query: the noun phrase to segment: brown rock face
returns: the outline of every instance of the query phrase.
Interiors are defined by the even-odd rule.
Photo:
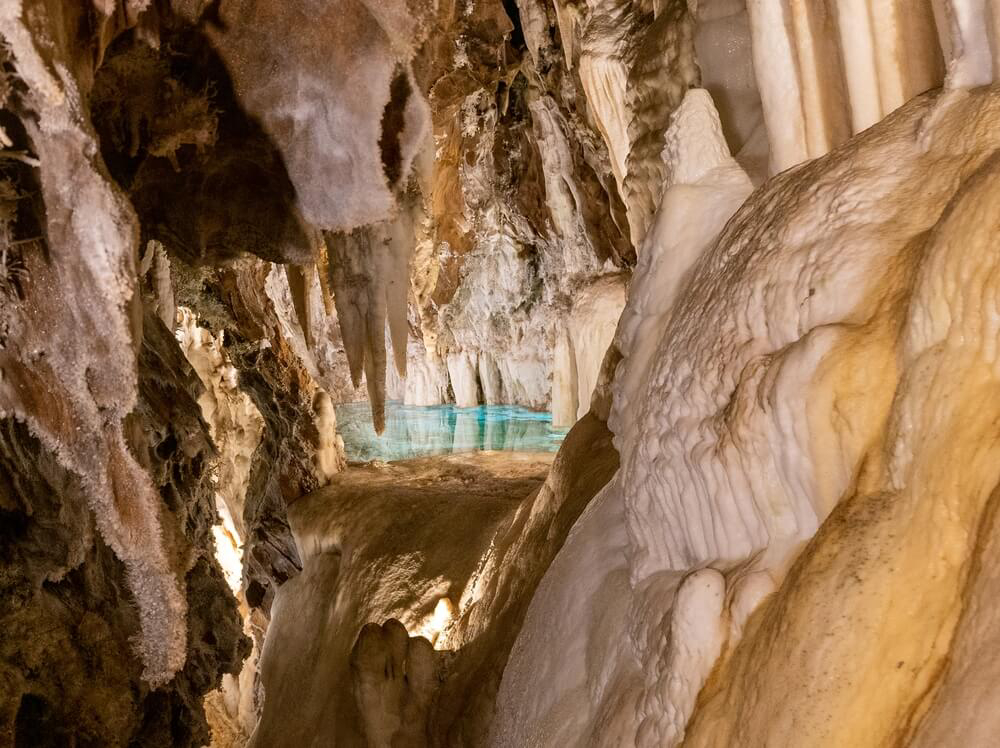
[[[175,298],[231,337],[231,356],[267,426],[254,460],[246,503],[247,599],[265,615],[275,587],[298,571],[299,563],[285,520],[285,503],[320,485],[316,476],[316,384],[286,340],[265,286],[271,265],[246,259],[217,272],[215,267],[249,253],[273,261],[311,261],[316,242],[300,215],[295,191],[279,148],[235,99],[228,71],[204,33],[203,3],[66,3],[38,1],[6,4],[0,12],[2,128],[0,160],[0,523],[0,625],[0,743],[22,745],[203,745],[210,741],[201,697],[219,686],[222,673],[237,673],[250,647],[235,602],[214,555],[216,453],[197,402],[203,388],[179,348],[172,331]]]
[[[176,552],[182,556],[188,614],[184,666],[166,686],[153,690],[143,678],[143,664],[129,643],[141,635],[140,619],[125,567],[98,532],[81,479],[61,466],[58,458],[12,418],[4,421],[0,435],[0,527],[4,548],[0,561],[0,665],[5,673],[0,699],[3,705],[0,739],[6,744],[31,746],[64,745],[73,740],[85,745],[202,745],[209,738],[201,707],[201,694],[217,686],[223,672],[237,672],[249,648],[236,607],[212,554],[210,530],[215,521],[208,471],[214,451],[196,407],[199,384],[169,333],[155,317],[147,316],[139,366],[139,404],[126,420],[130,450],[149,472],[167,513],[185,532],[177,537]]]

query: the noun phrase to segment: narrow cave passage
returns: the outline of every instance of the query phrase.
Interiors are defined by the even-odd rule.
[[[993,746],[1000,726],[999,680],[1000,322],[1000,0],[3,0],[0,4],[0,747],[223,748],[367,748]]]

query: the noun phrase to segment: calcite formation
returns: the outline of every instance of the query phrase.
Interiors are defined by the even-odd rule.
[[[2,745],[733,746],[992,745],[996,731],[997,553],[997,235],[1000,223],[1000,1],[971,0],[4,0],[0,7],[0,737]],[[490,453],[360,465],[346,462],[336,405],[364,400],[380,432],[391,400],[426,406],[515,404],[550,413],[569,432],[556,456]]]
[[[986,238],[994,229],[997,94],[991,89],[948,91],[919,97],[822,158],[785,172],[754,192],[731,158],[706,94],[690,90],[667,135],[666,157],[676,181],[666,184],[656,227],[647,235],[616,341],[623,358],[616,376],[611,421],[623,466],[583,519],[542,582],[505,673],[492,741],[501,746],[539,739],[551,744],[850,745],[920,742],[960,714],[935,694],[958,676],[947,665],[954,630],[976,613],[961,591],[979,579],[980,526],[988,521],[994,478],[945,479],[934,458],[967,446],[966,461],[988,453],[990,441],[963,410],[967,397],[980,404],[992,370],[990,271]],[[555,622],[579,621],[594,604],[620,612],[607,625],[570,632]],[[954,377],[939,375],[937,366],[958,367]],[[552,662],[560,674],[539,680]]]

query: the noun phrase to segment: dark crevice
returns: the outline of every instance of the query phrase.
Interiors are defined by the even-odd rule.
[[[33,694],[23,694],[17,713],[15,727],[15,748],[39,748],[43,746],[58,745],[56,737],[50,733],[51,713],[51,708],[46,700]]]
[[[0,114],[0,130],[6,133],[12,145],[6,151],[7,157],[0,160],[0,303],[6,301],[23,300],[29,281],[29,254],[35,253],[48,261],[47,225],[37,169],[31,164],[35,156],[30,138],[21,120],[10,109],[1,109]],[[0,77],[7,74],[0,71]]]
[[[381,135],[379,141],[382,162],[386,177],[391,187],[396,187],[402,175],[402,149],[400,140],[405,127],[405,109],[412,91],[406,71],[398,68],[390,86],[390,98],[383,112],[381,123]]]
[[[519,9],[516,0],[503,0],[504,9],[514,28],[510,34],[510,43],[516,50],[521,51],[526,50],[526,46]]]

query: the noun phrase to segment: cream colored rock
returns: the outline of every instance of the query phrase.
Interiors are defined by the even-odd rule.
[[[565,428],[576,421],[579,402],[577,384],[576,358],[573,352],[572,343],[568,330],[565,325],[560,325],[555,334],[555,345],[553,353],[552,389],[551,403],[552,423],[555,428]]]
[[[456,405],[460,407],[473,407],[480,404],[480,400],[477,367],[477,360],[466,353],[454,353],[448,355],[447,362],[452,388],[454,392]]]
[[[636,742],[641,731],[647,743],[681,736],[697,690],[715,658],[694,656],[700,675],[683,672],[688,643],[670,638],[672,602],[686,570],[682,565],[662,572],[640,585],[629,581],[636,547],[623,492],[625,480],[650,480],[648,470],[628,476],[621,470],[583,515],[547,574],[533,602],[504,675],[491,740],[497,746],[517,746],[533,740],[563,744],[628,744]],[[664,154],[672,181],[664,185],[664,199],[639,254],[640,260],[615,342],[625,358],[616,376],[614,409],[610,420],[623,461],[635,454],[660,444],[668,435],[645,440],[636,433],[632,413],[664,400],[642,392],[655,356],[655,346],[692,266],[714,241],[726,221],[752,189],[748,178],[730,156],[717,114],[707,91],[691,90],[673,117]],[[725,631],[714,597],[693,596],[682,614],[700,630]],[[634,640],[646,643],[657,654],[678,653],[670,663],[654,664],[655,656],[641,664]],[[597,599],[602,613],[580,634],[576,622],[589,615]],[[668,696],[654,697],[661,681],[686,699],[683,704]],[[546,673],[545,694],[535,684],[539,673]],[[554,610],[565,611],[555,620]]]
[[[429,406],[445,404],[448,400],[449,376],[446,363],[433,354],[424,350],[422,345],[416,344],[418,351],[416,356],[411,356],[408,363],[405,384],[404,402],[407,404]]]
[[[176,336],[183,352],[206,388],[199,400],[199,405],[219,455],[216,479],[217,495],[224,505],[219,507],[237,532],[235,543],[240,544],[247,533],[243,518],[244,503],[254,452],[259,444],[264,425],[263,419],[247,394],[238,389],[238,373],[228,359],[223,348],[224,331],[215,337],[209,330],[199,326],[197,316],[189,309],[182,307],[177,309]],[[237,590],[240,584],[237,572]]]
[[[970,642],[989,639],[989,619],[962,590],[980,550],[977,532],[999,477],[989,431],[996,385],[994,257],[988,237],[996,233],[1000,96],[991,90],[914,101],[846,147],[784,175],[755,193],[703,253],[692,239],[688,265],[671,300],[647,312],[658,323],[642,330],[643,281],[657,276],[641,266],[619,333],[622,354],[612,422],[622,459],[622,470],[580,522],[541,585],[504,676],[493,736],[499,746],[556,734],[562,744],[809,745],[879,745],[919,736],[925,711],[927,745],[964,714],[954,688],[963,681],[983,704],[985,678],[971,679]],[[672,595],[680,577],[707,567],[731,576],[722,607],[711,597]],[[622,609],[610,625],[566,623],[555,612],[575,609]],[[932,698],[957,631],[958,661],[936,701]],[[710,240],[721,224],[705,220],[699,241]],[[590,567],[582,561],[604,553],[610,561]],[[726,182],[716,182],[716,199],[725,205]],[[696,707],[692,696],[715,665]],[[666,191],[665,206],[683,185]],[[991,577],[972,571],[979,586]],[[687,660],[670,652],[701,653]],[[601,533],[617,524],[624,534]]]
[[[952,88],[965,88],[987,84],[997,79],[1000,69],[1000,24],[1000,5],[994,0],[932,0],[940,42],[947,64],[947,85]]]
[[[472,639],[463,637],[450,615],[475,584],[494,535],[506,528],[521,500],[539,488],[553,455],[491,452],[418,459],[353,468],[338,475],[331,485],[294,503],[288,515],[303,562],[303,571],[279,589],[260,663],[265,699],[262,715],[250,746],[351,745],[427,745],[432,696],[440,686],[434,649],[459,648]]]
[[[879,121],[914,96],[944,83],[955,89],[988,84],[995,79],[997,70],[998,8],[994,0],[926,0],[879,2],[868,0],[833,0],[826,2],[763,0],[746,0],[753,43],[753,64],[770,146],[772,174],[823,153]],[[723,86],[724,96],[733,95],[733,85]],[[707,46],[700,45],[699,58]]]
[[[604,357],[613,340],[618,321],[625,304],[625,278],[619,274],[599,278],[578,291],[568,315],[565,334],[557,339],[554,355],[552,404],[553,425],[558,428],[568,428],[590,410],[591,398],[594,392]]]
[[[991,409],[983,407],[998,384],[995,345],[996,260],[991,250],[1000,201],[998,160],[977,149],[958,174],[959,188],[949,190],[947,208],[926,240],[919,243],[921,262],[912,274],[912,294],[897,310],[901,371],[884,432],[872,446],[869,461],[813,542],[805,549],[773,602],[756,618],[706,698],[692,728],[691,745],[725,745],[734,719],[743,738],[787,746],[789,734],[799,735],[795,744],[883,744],[891,741],[910,742],[934,696],[953,643],[968,646],[969,628],[980,614],[962,592],[989,540],[977,532],[990,510],[998,474],[994,467]],[[959,147],[970,138],[995,152],[998,144],[985,137],[983,117],[995,117],[997,99],[978,97],[967,108],[957,107],[937,132],[937,148]],[[724,683],[741,683],[741,688],[767,693],[760,685],[779,677],[789,690],[779,712],[766,698],[751,708]],[[963,706],[946,700],[935,712],[922,739],[929,742],[947,719],[950,731],[962,723]],[[760,658],[765,642],[774,640],[777,616],[781,618],[782,655]],[[801,646],[819,630],[825,634],[821,650]],[[983,699],[985,694],[970,682],[969,699]],[[964,642],[953,638],[964,615]],[[837,612],[828,606],[829,595],[837,594]],[[989,638],[989,628],[981,628],[977,636]]]

